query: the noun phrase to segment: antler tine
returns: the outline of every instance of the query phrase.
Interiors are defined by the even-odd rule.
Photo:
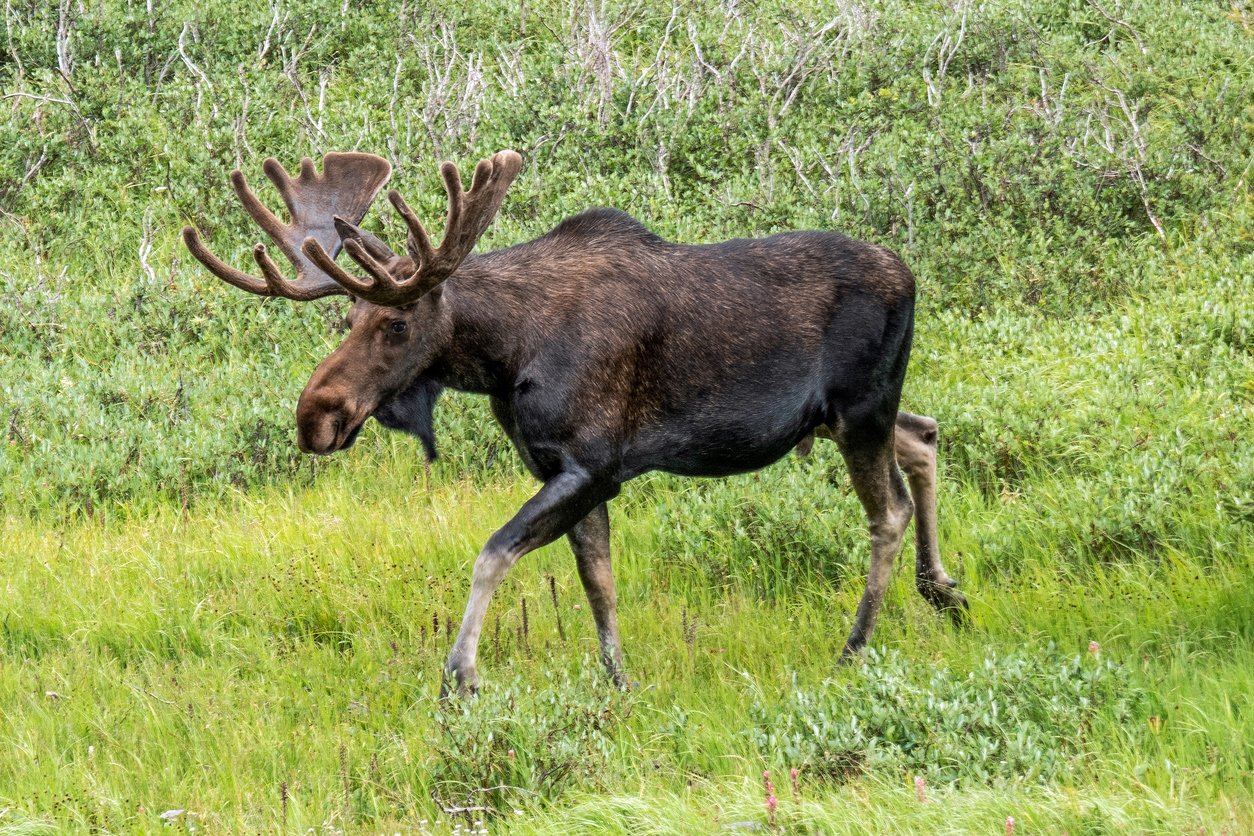
[[[349,254],[371,277],[377,283],[395,283],[385,265],[378,261],[360,241],[351,238],[344,241],[344,247]]]
[[[445,182],[445,187],[448,199],[448,208],[445,226],[445,241],[449,236],[449,232],[459,227],[464,203],[464,194],[460,172],[457,166],[452,161],[447,161],[441,164],[441,173]],[[477,168],[487,162],[485,159],[479,163]],[[443,249],[443,240],[440,248]]]
[[[338,283],[349,294],[365,297],[369,294],[374,286],[360,280],[340,267],[315,238],[307,237],[302,246],[302,250],[309,259]]]
[[[225,263],[204,245],[197,230],[190,225],[184,227],[182,233],[185,245],[194,257],[199,261],[212,273],[235,287],[248,292],[264,296],[272,295],[265,281],[252,276]]]
[[[298,283],[303,273],[298,270],[298,281],[290,281],[285,278],[269,255],[265,244],[259,243],[253,247],[253,256],[263,274],[269,295],[278,296],[296,301],[309,301],[326,296],[344,292],[338,284],[334,287],[325,283],[306,287]]]
[[[448,216],[444,238],[438,247],[432,247],[429,235],[413,211],[397,191],[390,191],[388,197],[408,228],[407,247],[413,265],[403,269],[404,259],[392,258],[384,264],[370,248],[377,245],[356,234],[344,237],[345,251],[371,276],[369,281],[350,276],[334,265],[334,260],[317,240],[307,237],[300,248],[307,257],[353,295],[382,306],[397,307],[413,303],[451,275],[470,252],[497,212],[507,189],[521,168],[522,157],[507,149],[479,162],[475,169],[470,192],[463,191],[460,174],[455,164],[446,161],[440,168],[448,196]],[[396,278],[402,269],[411,270],[406,278]],[[354,231],[345,225],[340,232]]]
[[[260,268],[269,290],[274,295],[282,295],[282,289],[286,283],[277,266],[270,257],[265,244],[259,243],[254,246],[252,251],[254,259]]]
[[[307,238],[302,247],[303,252],[319,267],[324,270],[350,294],[384,307],[398,307],[412,303],[434,286],[423,281],[419,273],[414,271],[407,279],[399,281],[393,277],[386,266],[375,259],[358,239],[345,239],[345,249],[354,260],[370,274],[372,281],[365,281],[344,271],[325,250],[316,239]]]
[[[496,164],[495,154],[492,159],[486,159],[479,161],[473,173],[470,195],[480,194],[485,185],[493,175],[501,170]]]
[[[438,249],[433,252],[431,269],[452,271],[461,262],[493,220],[507,189],[520,169],[522,160],[515,151],[500,151],[491,158],[482,160],[476,165],[470,192],[463,192],[459,171],[453,163],[445,163],[442,168],[449,196],[449,214],[444,237]],[[420,269],[427,273],[427,264]]]
[[[474,174],[471,191],[465,195],[465,214],[471,219],[469,228],[462,231],[463,237],[468,237],[470,246],[478,239],[491,223],[504,199],[507,190],[521,169],[522,159],[515,151],[500,151],[489,160],[481,161]]]
[[[238,288],[261,296],[281,296],[301,302],[350,291],[361,283],[337,267],[334,271],[308,257],[301,243],[307,238],[332,251],[326,258],[332,263],[342,244],[335,216],[352,224],[358,223],[392,172],[389,162],[370,153],[326,153],[320,175],[312,159],[302,158],[299,177],[292,178],[278,161],[270,157],[263,164],[263,171],[280,194],[292,220],[286,225],[260,201],[238,169],[230,174],[231,185],[246,212],[268,236],[297,270],[295,280],[285,278],[263,243],[253,247],[253,256],[264,278],[255,277],[228,265],[208,250],[194,228],[185,227],[183,237],[190,252],[215,275]]]
[[[298,193],[293,184],[293,180],[279,161],[274,158],[268,158],[263,163],[263,171],[271,182],[282,199],[291,217],[295,217],[298,211]],[[317,176],[313,160],[308,157],[303,157],[300,162],[300,174],[297,180],[302,183],[312,182]]]
[[[419,219],[397,190],[391,190],[388,195],[389,200],[395,209],[405,222],[409,232],[407,240],[407,248],[411,257],[415,263],[415,269],[421,270],[423,265],[430,263],[434,257],[434,251],[431,245],[429,236]]]
[[[230,174],[230,180],[237,197],[247,213],[262,230],[283,249],[282,238],[285,225],[262,203],[249,186],[246,178],[242,171],[235,169]],[[268,158],[262,166],[278,188],[280,182],[270,173],[273,168],[283,169],[275,158]],[[286,202],[290,187],[290,182],[286,182],[278,189]]]

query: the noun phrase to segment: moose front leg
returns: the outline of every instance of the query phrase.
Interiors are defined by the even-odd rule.
[[[462,624],[445,666],[441,692],[442,699],[454,689],[463,694],[474,693],[478,683],[476,664],[478,643],[489,602],[508,571],[521,556],[560,537],[598,505],[609,499],[614,492],[584,473],[563,472],[547,481],[536,495],[526,502],[511,520],[491,536],[475,561],[471,591]]]
[[[610,553],[610,535],[607,503],[602,503],[569,531],[568,538],[576,558],[579,575],[590,605],[597,630],[602,662],[616,686],[621,688],[627,685],[616,616],[616,595]]]
[[[948,575],[941,562],[938,541],[936,493],[936,475],[938,424],[933,418],[900,412],[896,419],[895,454],[898,464],[907,476],[915,506],[916,550],[916,585],[920,594],[939,611],[947,613],[957,625],[966,622],[969,607],[965,598],[956,588],[957,582]]]

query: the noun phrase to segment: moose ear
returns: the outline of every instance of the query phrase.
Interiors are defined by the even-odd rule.
[[[436,402],[443,388],[439,383],[429,378],[420,376],[405,390],[376,409],[373,417],[389,429],[398,430],[417,437],[422,444],[428,461],[435,461],[437,454],[434,439],[433,413]]]

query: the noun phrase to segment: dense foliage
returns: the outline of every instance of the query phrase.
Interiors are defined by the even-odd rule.
[[[55,826],[138,831],[168,823],[222,830],[452,828],[490,816],[521,831],[705,832],[766,826],[761,771],[774,770],[780,827],[823,831],[999,830],[1007,814],[1051,832],[1254,829],[1254,227],[1250,182],[1254,145],[1254,12],[1244,0],[658,1],[574,0],[550,7],[486,0],[460,4],[86,0],[6,0],[0,14],[0,448],[0,833]],[[503,636],[483,658],[487,689],[478,704],[434,705],[435,682],[475,550],[533,489],[480,399],[450,394],[436,412],[441,457],[427,473],[415,442],[370,427],[349,454],[316,462],[296,452],[291,411],[311,368],[341,337],[344,302],[259,301],[208,276],[184,252],[177,231],[195,223],[219,254],[244,267],[257,236],[225,182],[237,166],[259,185],[261,162],[356,148],[388,156],[407,200],[436,225],[444,207],[436,161],[467,163],[507,146],[527,161],[483,247],[525,241],[587,206],[617,205],[668,238],[693,242],[828,227],[896,248],[919,277],[920,305],[904,407],[942,423],[942,549],[975,605],[975,630],[954,635],[914,597],[907,571],[893,587],[867,667],[831,669],[859,591],[866,553],[864,521],[833,444],[740,480],[694,481],[649,474],[628,486],[612,511],[627,657],[638,690],[619,695],[582,669],[596,642],[564,545],[530,558],[508,580],[492,610]],[[365,224],[395,242],[403,225],[381,204]],[[924,779],[931,802],[917,802],[912,779]]]
[[[336,339],[342,305],[259,304],[189,267],[176,231],[194,222],[240,264],[257,234],[235,204],[224,174],[237,166],[259,179],[260,161],[351,148],[385,153],[397,167],[396,183],[427,218],[440,215],[436,160],[470,161],[501,146],[522,149],[530,163],[486,245],[534,237],[577,209],[608,203],[634,213],[663,235],[692,242],[806,227],[835,227],[900,249],[919,275],[924,295],[920,350],[935,353],[958,323],[927,324],[940,311],[987,330],[975,351],[1013,350],[994,341],[1024,339],[1042,316],[1061,316],[1076,324],[1132,294],[1157,296],[1187,261],[1204,254],[1214,305],[1169,326],[1173,343],[1249,355],[1248,275],[1228,261],[1249,254],[1247,176],[1250,157],[1247,13],[1223,4],[1141,3],[1116,14],[1079,0],[1069,3],[843,4],[567,5],[558,15],[489,1],[435,11],[385,4],[280,3],[246,8],[220,3],[7,3],[0,164],[4,371],[2,495],[13,503],[77,510],[164,494],[182,499],[289,478],[307,465],[292,449],[289,411],[311,361]],[[1030,427],[999,427],[941,404],[964,473],[1011,485],[1032,456]],[[910,395],[928,406],[953,391],[917,367]],[[456,438],[483,420],[476,412],[446,429]],[[374,219],[396,238],[399,224],[381,208]]]

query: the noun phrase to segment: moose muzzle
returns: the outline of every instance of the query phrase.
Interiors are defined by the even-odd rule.
[[[298,401],[296,413],[298,446],[302,452],[323,455],[329,454],[351,447],[370,412],[354,408],[352,401],[322,387],[315,387],[312,382],[302,393]]]

